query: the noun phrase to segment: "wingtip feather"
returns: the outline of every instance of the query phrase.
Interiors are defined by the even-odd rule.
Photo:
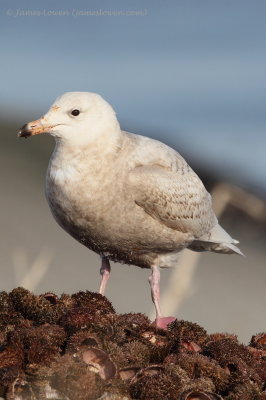
[[[233,244],[231,243],[222,243],[222,246],[231,250],[233,254],[234,253],[240,255],[244,257],[245,257],[245,256],[240,249]]]

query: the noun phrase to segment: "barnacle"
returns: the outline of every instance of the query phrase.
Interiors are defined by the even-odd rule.
[[[135,314],[131,313],[117,315],[113,316],[112,325],[112,331],[109,336],[111,340],[121,345],[130,341],[133,340],[133,341],[140,338],[141,333],[149,327],[150,323],[149,319],[143,314],[139,313]]]
[[[62,304],[65,308],[66,310],[70,310],[74,305],[75,304],[73,299],[72,296],[64,293],[60,296],[60,298],[58,302]]]
[[[190,380],[190,378],[185,370],[178,364],[177,363],[175,354],[170,354],[165,358],[164,363],[165,371],[169,374],[174,377],[178,377],[178,378],[182,384],[182,386],[186,385]]]
[[[173,350],[178,351],[185,351],[185,350],[189,351],[196,352],[200,351],[202,346],[207,342],[208,336],[206,330],[198,325],[198,324],[187,321],[181,320],[176,320],[169,325],[168,328],[172,342]]]
[[[250,346],[252,346],[259,349],[264,350],[266,350],[266,333],[260,333],[251,337]]]
[[[265,360],[266,358],[266,350],[262,350],[262,349],[256,347],[248,346],[247,348],[252,355],[255,361],[259,362],[261,360]]]
[[[235,386],[242,383],[251,381],[255,383],[260,387],[262,387],[263,383],[260,375],[256,372],[255,367],[255,359],[252,354],[247,347],[229,338],[228,338],[215,342],[210,342],[203,351],[205,355],[215,359],[222,367],[224,367],[228,374],[229,380],[229,385],[228,389],[231,390]]]
[[[7,312],[3,313],[0,312],[0,345],[4,343],[9,332],[11,332],[15,329],[22,325],[27,324],[30,322],[24,319],[19,312],[12,311],[8,313]]]
[[[168,359],[170,363],[174,362],[182,368],[188,375],[190,379],[205,378],[210,378],[214,384],[217,391],[224,391],[227,387],[229,383],[229,379],[228,374],[216,361],[208,358],[208,357],[195,353],[191,354],[187,353],[181,353],[178,355],[174,355]],[[167,360],[164,362],[167,363]]]
[[[126,343],[120,347],[124,358],[123,362],[120,362],[120,367],[121,367],[137,365],[141,367],[146,366],[148,365],[150,358],[150,349],[148,345],[140,342],[138,341],[132,341],[128,343]]]
[[[209,335],[209,341],[218,341],[224,339],[229,338],[235,341],[236,342],[238,342],[237,336],[234,334],[229,333],[225,332],[223,333],[213,333]]]
[[[150,323],[150,321],[147,316],[141,313],[124,313],[126,314],[121,314],[117,316],[116,323],[118,325],[129,331],[137,332],[141,332],[145,330],[149,327]]]
[[[65,313],[59,321],[60,325],[64,327],[69,335],[72,335],[79,330],[82,329],[96,328],[96,333],[102,330],[104,335],[107,333],[106,329],[110,324],[110,320],[113,314],[114,314],[114,310],[110,302],[103,296],[97,293],[87,291],[85,292],[79,292],[70,296],[73,303],[71,308]]]
[[[85,307],[74,307],[64,315],[63,316],[59,321],[60,325],[64,327],[68,334],[71,335],[80,330],[88,329],[92,327],[92,325],[96,323],[101,317],[92,312],[89,308]]]
[[[88,291],[78,291],[80,292],[74,294],[71,296],[76,306],[81,307],[89,307],[90,310],[95,314],[95,313],[102,314],[115,313],[115,311],[110,301],[104,296],[99,293],[92,292]]]
[[[238,343],[234,340],[230,338],[226,338],[215,342],[211,342],[207,344],[203,351],[205,355],[215,359],[221,366],[225,367],[230,364],[231,360],[236,360],[234,359],[239,358],[243,361],[248,365],[252,365],[254,361],[253,357],[246,347],[243,345]]]
[[[35,323],[40,324],[47,322],[50,323],[55,323],[58,319],[58,315],[55,308],[49,301],[42,297],[33,294],[29,291],[21,287],[12,290],[10,294],[11,299],[14,307],[16,311],[20,312],[23,316],[25,318],[33,320]]]
[[[97,373],[92,372],[89,367],[85,363],[75,359],[71,355],[67,354],[52,364],[53,374],[50,380],[51,387],[57,390],[61,394],[71,399],[80,400],[94,400],[100,397],[104,391],[104,382]]]
[[[147,366],[150,360],[150,355],[151,353],[150,346],[139,341],[132,341],[119,346],[117,343],[110,341],[106,341],[104,347],[105,351],[108,352],[113,360],[116,364],[119,369],[123,368],[136,366],[140,368],[140,367]]]
[[[64,331],[59,325],[53,325],[45,324],[28,330],[27,334],[24,339],[24,344],[28,350],[27,353],[27,361],[30,363],[34,363],[44,365],[50,365],[51,361],[60,353],[60,348],[63,344],[66,336]]]
[[[232,387],[233,387],[238,384],[241,383],[249,381],[255,382],[258,386],[262,387],[263,382],[259,375],[256,372],[254,368],[248,366],[244,361],[237,357],[235,359],[231,359],[228,363],[226,367],[227,372],[228,370],[229,376],[229,380]]]
[[[8,293],[4,291],[3,291],[1,292],[0,293],[0,344],[3,344],[6,339],[6,337],[7,333],[13,330],[19,325],[20,325],[23,319],[24,319],[20,313],[15,311],[13,304]]]
[[[41,297],[47,300],[53,305],[57,304],[59,299],[57,295],[51,292],[47,292],[45,293],[40,295],[39,297]]]
[[[265,391],[266,389],[266,359],[264,360],[262,360],[256,364],[254,368],[254,372],[259,376],[262,382],[263,388]]]
[[[24,353],[22,344],[12,344],[14,345],[9,345],[5,346],[3,350],[0,353],[0,371],[2,371],[2,369],[15,366],[21,369],[24,361]]]
[[[105,351],[109,354],[112,359],[117,366],[118,369],[123,368],[124,365],[128,365],[127,360],[121,346],[120,346],[116,343],[112,341],[105,341],[104,347],[103,347]]]
[[[145,400],[170,400],[177,399],[178,394],[182,388],[180,382],[172,377],[164,373],[160,372],[158,374],[150,375],[144,375],[140,377],[132,383],[130,385],[130,394],[134,399]]]
[[[226,398],[226,400],[262,400],[261,394],[262,396],[262,394],[260,390],[257,385],[251,382],[245,382],[245,383],[237,385],[229,394]]]
[[[79,331],[71,336],[70,337],[67,343],[66,352],[69,353],[75,353],[81,350],[85,350],[89,347],[99,347],[99,346],[101,342],[98,335],[93,332],[89,330],[81,330],[83,331]]]
[[[13,304],[8,293],[5,291],[1,291],[0,294],[0,307],[1,313],[11,313],[15,311],[13,305]]]
[[[165,357],[169,354],[170,350],[171,350],[172,344],[171,340],[169,340],[169,334],[166,330],[159,329],[153,326],[151,326],[141,334],[140,339],[143,343],[149,346],[150,350],[150,363],[159,363],[163,361]]]

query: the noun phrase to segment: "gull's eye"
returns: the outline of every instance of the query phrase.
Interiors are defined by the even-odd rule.
[[[76,116],[78,116],[80,113],[81,112],[77,109],[75,109],[71,111],[71,115]]]

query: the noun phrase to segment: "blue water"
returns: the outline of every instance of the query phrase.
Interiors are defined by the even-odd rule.
[[[226,177],[266,194],[266,163],[265,159],[266,141],[266,26],[265,22],[266,2],[241,0],[187,0],[127,1],[113,0],[56,2],[52,1],[1,1],[1,58],[0,69],[2,78],[0,98],[2,106],[2,113],[16,116],[24,114],[27,120],[36,118],[45,112],[56,96],[64,92],[77,90],[94,91],[103,95],[115,108],[124,128],[159,138],[183,150],[196,161]],[[135,10],[135,16],[118,15]],[[87,15],[94,12],[101,15]],[[103,15],[106,11],[113,15]]]

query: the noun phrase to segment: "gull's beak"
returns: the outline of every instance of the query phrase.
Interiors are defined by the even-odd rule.
[[[17,137],[22,137],[27,138],[27,137],[43,133],[48,131],[50,130],[48,129],[52,127],[48,127],[42,124],[41,119],[40,119],[28,123],[22,126],[18,133]]]

